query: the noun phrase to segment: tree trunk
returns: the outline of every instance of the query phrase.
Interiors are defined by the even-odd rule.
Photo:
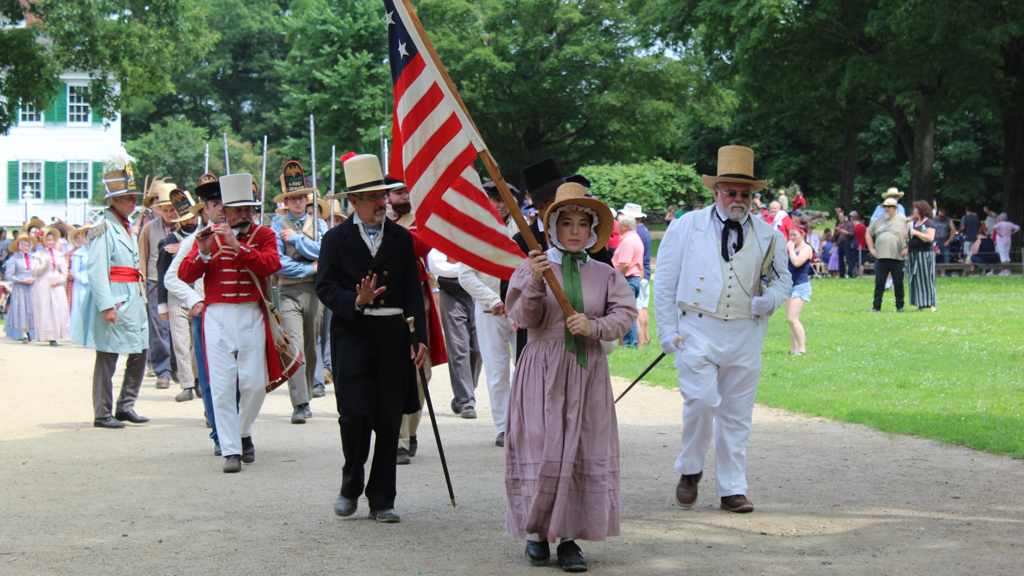
[[[934,150],[936,127],[935,119],[932,113],[932,94],[923,94],[914,110],[914,153],[911,159],[911,202],[918,200],[926,200],[930,205],[934,197]]]
[[[845,146],[841,161],[841,169],[840,190],[838,204],[846,207],[847,210],[853,210],[852,206],[855,188],[856,170],[856,165],[858,154],[858,141],[859,131],[856,126],[848,126],[845,137]]]
[[[1003,71],[1006,78],[1015,82],[1016,90],[1010,92],[1009,102],[1005,105],[1003,113],[1004,143],[1003,166],[1003,188],[1002,211],[1007,213],[1010,221],[1019,224],[1024,223],[1024,90],[1022,82],[1024,78],[1024,37],[1011,40],[1002,50],[1004,64]],[[1020,249],[1022,243],[1021,234],[1014,234],[1012,249]]]

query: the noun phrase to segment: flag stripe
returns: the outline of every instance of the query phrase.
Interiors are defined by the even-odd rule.
[[[465,246],[472,246],[479,242],[478,238],[464,233],[435,216],[429,222],[420,233],[424,241],[446,254],[458,255],[459,261],[476,270],[501,278],[508,279],[518,266],[524,262],[525,258],[522,254],[514,255],[503,251],[487,250],[467,250]]]
[[[476,156],[476,152],[472,145],[468,144],[458,159],[450,164],[438,178],[431,189],[418,198],[417,211],[422,207],[424,216],[428,217],[434,210],[437,203],[441,201],[444,194],[451,184],[467,166],[471,166]],[[481,185],[480,192],[483,193]]]
[[[395,84],[393,88],[393,96],[396,104],[403,100],[406,91],[410,84],[420,77],[425,68],[426,64],[421,56],[418,53],[415,58],[406,65],[404,71]]]
[[[422,98],[414,105],[406,116],[402,119],[401,130],[403,134],[414,134],[417,130],[438,106],[443,101],[443,93],[437,85],[433,83]]]
[[[417,183],[430,166],[434,163],[437,157],[436,151],[441,150],[450,142],[458,136],[462,129],[457,117],[451,114],[437,130],[426,139],[422,146],[417,146],[419,152],[415,154],[409,154],[409,150],[404,150],[407,160],[405,168],[407,183],[412,182]],[[404,137],[409,138],[405,148],[409,148],[409,141],[416,143],[419,139],[403,132]]]

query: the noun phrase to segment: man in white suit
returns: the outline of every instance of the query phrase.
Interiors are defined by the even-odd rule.
[[[739,146],[726,146],[719,150],[717,177],[703,176],[703,183],[714,191],[715,203],[671,222],[659,248],[654,290],[657,331],[664,353],[675,354],[680,390],[684,398],[682,450],[674,466],[681,475],[676,491],[676,502],[685,509],[695,505],[708,447],[714,431],[715,445],[715,477],[722,508],[732,512],[751,512],[754,505],[746,498],[747,486],[745,471],[746,449],[761,366],[761,353],[769,316],[782,307],[791,290],[785,241],[779,241],[769,253],[771,241],[779,235],[770,225],[749,215],[752,195],[766,186],[753,178],[753,150]],[[773,258],[768,273],[762,277],[761,272],[765,258]]]

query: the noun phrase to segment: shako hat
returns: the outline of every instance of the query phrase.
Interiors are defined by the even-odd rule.
[[[723,146],[718,150],[717,176],[702,175],[703,184],[711,190],[717,182],[727,182],[747,184],[751,185],[750,193],[761,191],[766,185],[766,181],[759,181],[754,178],[754,151],[750,148],[742,146]]]
[[[222,176],[219,181],[221,190],[221,199],[224,206],[242,207],[243,206],[259,206],[259,201],[258,196],[254,193],[252,183],[253,181],[251,173],[238,173]]]
[[[176,188],[169,193],[170,204],[174,207],[178,217],[172,222],[184,222],[197,216],[191,210],[195,204],[190,194],[186,191]]]
[[[587,196],[587,189],[579,183],[564,183],[556,189],[554,202],[543,215],[544,231],[549,243],[553,245],[550,232],[557,229],[550,219],[564,207],[571,205],[579,206],[593,211],[597,216],[597,226],[595,230],[597,242],[587,250],[592,253],[597,251],[604,247],[612,235],[614,228],[614,217],[611,209],[603,202],[593,197]]]
[[[553,157],[550,157],[521,169],[521,178],[524,186],[529,194],[534,205],[554,197],[557,190],[561,185],[566,183],[563,173]]]
[[[306,177],[304,169],[298,161],[294,160],[289,160],[285,165],[280,180],[283,193],[274,198],[275,203],[283,202],[285,199],[293,197],[307,196],[315,190],[306,185]]]
[[[103,178],[103,182],[105,190],[105,194],[104,198],[109,198],[120,195],[131,194],[142,194],[137,189],[135,180],[134,169],[131,164],[127,164],[124,168],[104,173]]]
[[[220,199],[220,185],[217,176],[211,173],[206,173],[199,178],[197,186],[194,191],[198,201],[204,203],[209,200],[216,200]]]

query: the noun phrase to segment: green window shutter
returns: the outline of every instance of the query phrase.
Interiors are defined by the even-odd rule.
[[[20,200],[19,191],[20,171],[19,162],[17,161],[8,161],[8,201],[12,202],[16,202]]]
[[[64,124],[68,122],[68,116],[67,112],[68,106],[68,84],[63,84],[57,100],[56,111],[55,110],[56,118],[56,122]]]
[[[105,194],[105,189],[103,185],[103,162],[92,162],[92,199],[101,199]]]
[[[57,200],[56,183],[57,180],[56,175],[57,162],[44,162],[44,187],[43,200],[48,201]]]
[[[54,97],[49,106],[44,112],[44,124],[54,124],[58,123],[57,115],[58,113],[57,109],[61,96],[60,90]]]
[[[58,162],[56,165],[56,200],[67,200],[68,196],[68,181],[67,177],[68,173],[68,162]]]
[[[102,124],[103,122],[103,118],[98,114],[94,108],[91,109],[92,115],[92,124]]]

